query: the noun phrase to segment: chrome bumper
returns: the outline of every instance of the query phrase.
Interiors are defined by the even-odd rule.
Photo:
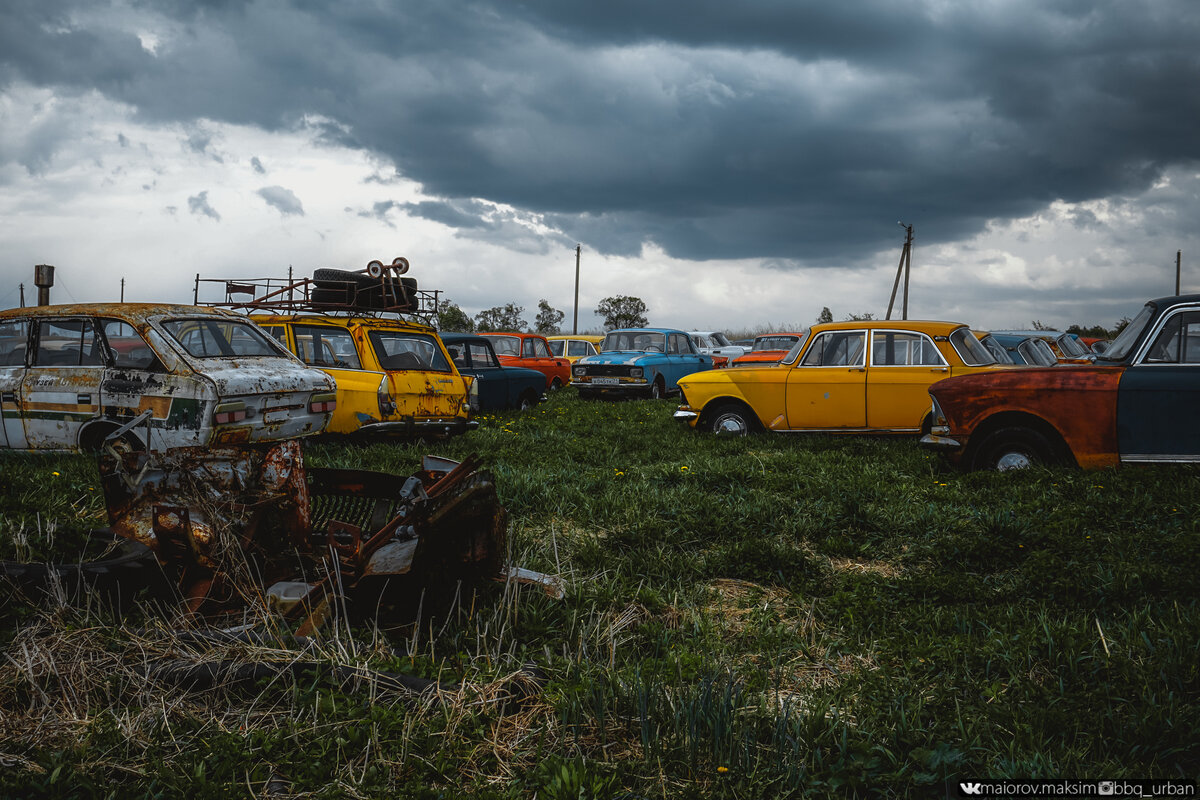
[[[375,422],[363,425],[358,429],[358,433],[405,435],[455,435],[479,428],[479,421],[459,418],[452,420],[418,420],[409,418],[404,420]]]
[[[691,423],[699,417],[699,413],[690,410],[678,409],[673,415],[673,419],[683,422]]]

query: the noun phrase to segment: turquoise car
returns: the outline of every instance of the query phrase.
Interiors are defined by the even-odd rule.
[[[632,328],[611,331],[605,337],[598,355],[581,358],[572,368],[572,383],[578,387],[580,398],[593,398],[601,395],[646,397],[657,399],[679,392],[678,380],[688,375],[713,368],[713,358],[700,352],[689,335],[680,330],[659,328]]]

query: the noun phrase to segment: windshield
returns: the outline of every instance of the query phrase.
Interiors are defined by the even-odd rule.
[[[1111,361],[1120,361],[1127,357],[1135,344],[1139,341],[1155,310],[1153,304],[1147,303],[1135,317],[1120,333],[1103,353],[1098,356],[1098,360]]]
[[[510,356],[519,357],[521,354],[521,337],[500,335],[486,335],[483,337],[490,341],[497,356]]]
[[[752,348],[752,352],[789,350],[801,337],[790,336],[762,336],[757,338],[754,343]]]
[[[189,318],[162,322],[162,326],[191,356],[199,358],[271,357],[281,357],[280,353],[267,337],[254,324],[224,319]]]
[[[997,363],[996,357],[984,346],[978,340],[967,327],[963,326],[954,330],[950,335],[949,340],[964,363],[969,366],[982,366]]]
[[[983,337],[980,341],[996,359],[997,363],[1006,364],[1011,364],[1015,363],[1005,348],[991,335]]]
[[[615,331],[606,335],[601,348],[603,352],[635,351],[640,352],[665,352],[665,333],[643,330],[631,330],[629,331]]]
[[[431,335],[394,331],[372,330],[369,335],[370,340],[380,365],[384,370],[429,370],[443,372],[450,372],[451,368],[435,338]]]
[[[1066,356],[1076,358],[1086,356],[1088,352],[1074,337],[1069,334],[1064,334],[1056,340],[1061,350]]]
[[[723,333],[717,332],[712,334],[712,338],[718,346],[724,347],[731,346],[731,343]]]

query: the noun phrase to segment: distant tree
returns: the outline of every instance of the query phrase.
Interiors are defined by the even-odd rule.
[[[1066,332],[1083,337],[1092,337],[1104,339],[1109,338],[1111,334],[1108,329],[1101,325],[1096,325],[1089,327],[1085,327],[1077,324],[1073,324],[1067,327]]]
[[[875,318],[872,312],[866,312],[862,314],[851,314],[846,317],[846,321],[857,321],[874,320]]]
[[[833,322],[833,316],[829,307],[823,307],[816,320],[818,324]]]
[[[1122,332],[1129,324],[1132,320],[1127,316],[1120,319],[1112,330],[1109,335],[1110,338],[1114,338]]]
[[[648,310],[646,305],[640,298],[633,296],[618,295],[602,299],[593,313],[604,318],[604,326],[606,331],[620,328],[641,327],[648,325],[646,314]]]
[[[474,323],[471,317],[464,312],[458,305],[448,300],[444,300],[438,303],[438,322],[437,326],[439,330],[450,332],[472,332],[474,328]]]
[[[535,332],[544,335],[551,335],[560,333],[560,324],[565,316],[564,312],[551,307],[545,299],[540,299],[538,305],[539,310],[535,322]]]
[[[519,332],[527,327],[525,320],[520,316],[524,311],[523,307],[508,303],[502,307],[498,306],[483,310],[476,315],[475,320],[476,330],[485,331]]]
[[[1032,329],[1039,331],[1056,330],[1051,326],[1043,324],[1040,320],[1033,320],[1031,323]]]

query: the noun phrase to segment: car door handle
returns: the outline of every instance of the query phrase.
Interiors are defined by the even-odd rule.
[[[91,404],[91,394],[87,393],[78,393],[77,396],[77,404]]]
[[[862,373],[866,371],[866,367],[859,367],[855,368],[851,368],[847,371],[851,372],[855,372]]]
[[[944,373],[948,372],[948,368],[944,367],[939,368],[931,368],[930,371],[933,372]]]

